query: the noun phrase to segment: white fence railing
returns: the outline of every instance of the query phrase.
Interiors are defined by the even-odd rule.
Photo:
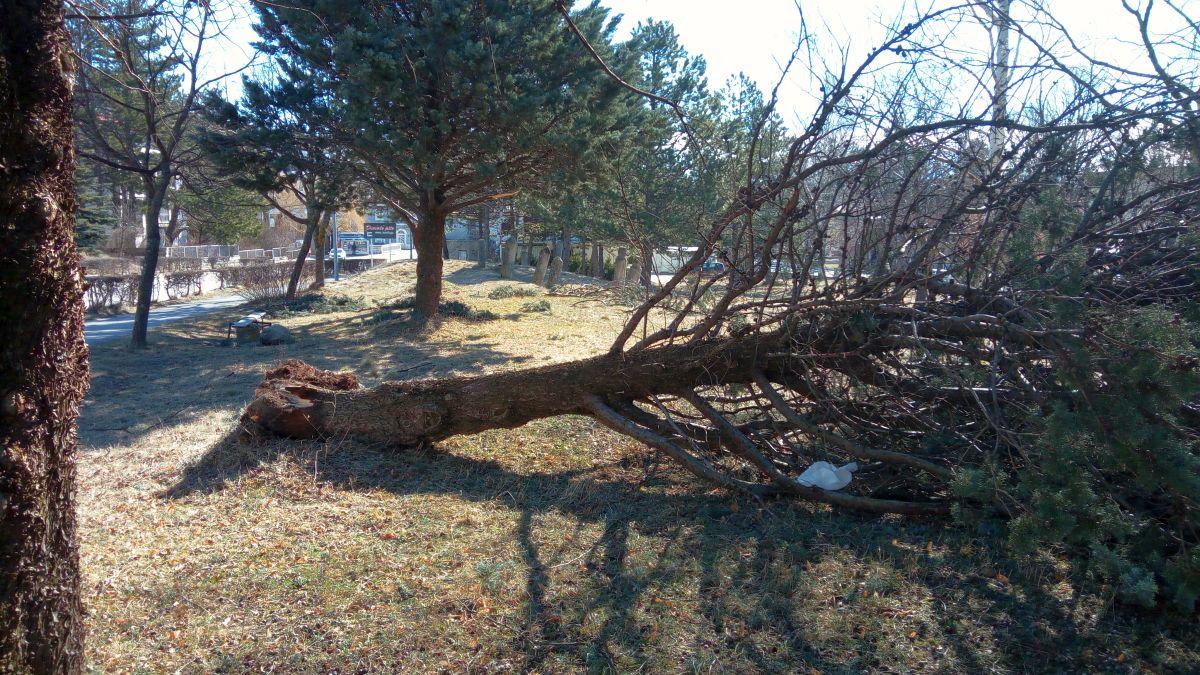
[[[386,244],[378,247],[372,246],[372,254],[376,253],[375,248],[379,249],[378,253],[383,256],[387,262],[394,262],[400,260],[410,260],[415,259],[415,251],[404,243],[395,243],[393,244]]]
[[[234,245],[212,245],[180,246],[164,247],[164,256],[168,258],[225,258],[235,256],[238,252],[238,247]]]
[[[296,242],[289,246],[266,249],[251,249],[239,250],[238,245],[215,245],[173,246],[164,248],[164,257],[171,258],[206,259],[211,258],[228,258],[236,256],[245,259],[276,258],[294,255],[300,249],[300,243]]]

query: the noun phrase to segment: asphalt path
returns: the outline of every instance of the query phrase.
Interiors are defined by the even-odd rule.
[[[152,307],[147,324],[151,328],[164,324],[193,318],[204,315],[237,307],[247,302],[237,295],[226,295],[167,305]],[[88,345],[98,345],[121,339],[129,340],[131,334],[134,314],[120,314],[89,319],[85,321],[85,340]],[[230,313],[232,319],[239,318]]]

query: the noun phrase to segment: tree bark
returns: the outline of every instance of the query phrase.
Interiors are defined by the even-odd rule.
[[[173,202],[169,208],[169,216],[168,225],[166,233],[166,240],[167,246],[172,246],[179,233],[179,219],[181,208],[178,202]],[[194,244],[198,242],[190,242]]]
[[[417,256],[417,278],[415,290],[415,307],[418,314],[426,320],[431,320],[436,317],[442,289],[443,257],[442,257],[445,241],[445,225],[446,215],[439,210],[428,210],[420,216],[419,225],[414,232],[414,237]]]
[[[759,496],[782,494],[868,512],[942,516],[950,510],[945,502],[915,502],[873,498],[806,487],[782,472],[772,460],[764,456],[744,432],[711,408],[695,390],[705,386],[787,381],[803,357],[787,351],[786,335],[778,333],[751,338],[719,339],[657,347],[630,353],[610,353],[584,360],[504,373],[387,383],[361,390],[354,375],[320,370],[297,360],[289,360],[267,373],[242,417],[240,426],[250,437],[270,435],[301,439],[351,436],[392,446],[409,446],[497,428],[513,428],[541,418],[567,414],[584,414],[665,454],[698,477],[717,486]],[[655,426],[664,422],[633,404],[663,396],[685,398],[712,419],[711,428],[675,421],[697,432],[683,434],[711,449],[724,448],[744,460],[768,480],[745,480],[671,439]],[[896,457],[910,459],[906,454],[870,451],[871,458]]]
[[[605,274],[603,244],[598,241],[592,246],[591,257],[591,274],[594,278],[605,279]]]
[[[83,631],[74,499],[77,408],[88,382],[87,350],[83,338],[83,280],[73,236],[74,210],[71,62],[61,3],[15,0],[0,5],[0,672],[76,673],[83,667]]]
[[[990,65],[993,81],[991,117],[993,121],[999,123],[1007,120],[1008,94],[1010,79],[1010,66],[1011,0],[995,0],[985,6],[992,24],[989,28],[993,34],[992,57]],[[990,130],[990,156],[993,167],[998,165],[1004,153],[1006,136],[1005,129],[997,125]]]
[[[148,321],[157,275],[157,268],[161,244],[161,234],[158,224],[158,220],[169,184],[170,167],[164,163],[161,171],[165,177],[160,184],[156,176],[146,176],[145,185],[148,200],[144,215],[146,221],[145,228],[146,236],[131,338],[131,345],[135,348],[144,348],[147,344]]]
[[[533,283],[538,286],[543,286],[545,282],[547,270],[552,253],[549,245],[547,244],[540,250],[537,263],[533,275]]]
[[[627,278],[634,284],[647,285],[643,280],[644,274],[641,259],[635,258],[631,264]]]
[[[503,255],[500,274],[501,278],[506,279],[512,279],[514,266],[517,254],[518,243],[516,233],[512,232],[503,247],[502,255]]]
[[[654,395],[680,395],[701,384],[751,382],[766,344],[761,340],[723,340],[656,348],[631,354],[607,354],[579,361],[482,376],[384,383],[372,389],[358,389],[354,375],[329,373],[293,360],[268,373],[242,418],[243,429],[291,438],[315,438],[345,434],[390,444],[407,445],[496,428],[513,428],[540,418],[572,413],[589,414],[592,398],[638,399]]]
[[[618,248],[617,256],[614,265],[614,275],[613,280],[615,285],[619,286],[624,284],[626,279],[628,259],[628,253],[627,248],[622,246]]]
[[[309,253],[315,233],[319,226],[321,216],[320,212],[313,211],[309,214],[301,247],[299,251],[291,273],[285,299],[290,301],[295,299],[303,272],[303,268]],[[318,255],[318,277],[323,263]]]
[[[653,252],[649,245],[645,244],[640,244],[640,257],[638,261],[638,274],[634,275],[637,280],[643,287],[647,288],[651,287],[653,270]]]

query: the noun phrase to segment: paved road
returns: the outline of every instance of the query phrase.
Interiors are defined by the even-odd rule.
[[[245,303],[244,299],[235,295],[199,299],[194,301],[151,308],[148,324],[150,328],[166,323],[178,321],[232,308]],[[133,313],[90,319],[85,321],[85,339],[88,345],[95,345],[117,340],[129,340],[133,322]],[[230,312],[231,318],[238,318],[232,316],[237,312]]]

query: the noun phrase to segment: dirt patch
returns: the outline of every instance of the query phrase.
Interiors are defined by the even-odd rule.
[[[260,389],[274,382],[289,381],[336,391],[346,391],[355,389],[359,387],[357,377],[352,373],[346,372],[342,373],[318,369],[297,359],[288,359],[278,366],[267,371]]]

